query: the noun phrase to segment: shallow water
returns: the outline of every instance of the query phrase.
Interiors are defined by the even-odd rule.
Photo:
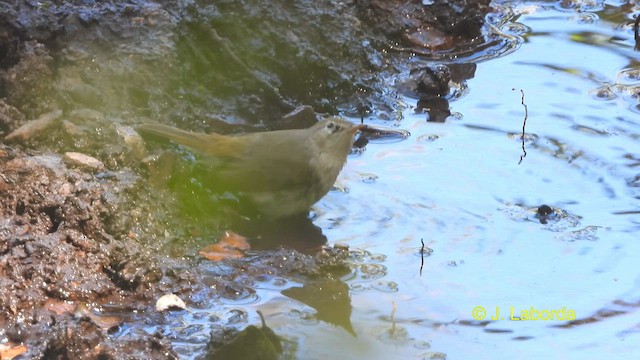
[[[261,309],[270,328],[297,343],[296,359],[347,358],[386,359],[390,358],[509,359],[546,357],[574,359],[605,357],[618,358],[640,353],[640,277],[636,257],[640,250],[637,233],[640,228],[640,124],[637,95],[640,79],[631,23],[640,8],[617,2],[577,1],[565,6],[557,2],[501,4],[514,12],[507,20],[496,16],[495,26],[521,43],[503,56],[480,62],[462,97],[451,103],[453,114],[445,123],[428,122],[425,114],[413,112],[414,99],[403,99],[408,107],[398,127],[411,131],[412,137],[400,142],[370,143],[362,154],[352,155],[338,182],[344,191],[333,191],[316,205],[314,223],[321,227],[330,244],[341,243],[363,250],[359,269],[344,279],[351,289],[353,336],[344,329],[314,319],[314,310],[279,293],[292,284],[275,279],[258,285],[258,293],[234,302],[212,301],[209,308],[164,321],[177,335],[176,349],[185,355],[206,344],[210,315],[244,325],[260,323],[254,310]],[[545,318],[551,309],[561,311],[566,320],[512,320],[510,315],[533,310]],[[543,203],[555,210],[546,221],[535,214]],[[525,112],[526,103],[526,156],[522,158],[521,134]],[[202,342],[182,343],[180,334],[195,340],[200,333]],[[472,317],[482,306],[488,315],[482,320]],[[497,321],[488,321],[498,308],[500,313]],[[421,239],[425,246],[425,257],[420,256]],[[385,121],[367,120],[370,124],[385,125]],[[160,324],[146,330],[162,330]]]
[[[403,142],[368,145],[365,153],[352,157],[340,180],[349,192],[332,192],[316,207],[317,221],[331,243],[340,242],[385,256],[386,276],[374,279],[353,278],[347,281],[352,290],[352,324],[359,337],[351,337],[342,330],[328,325],[291,325],[288,302],[270,304],[283,312],[268,319],[277,328],[279,318],[286,318],[286,330],[301,339],[301,358],[327,358],[338,348],[349,358],[512,358],[551,356],[555,358],[617,358],[640,353],[640,278],[637,265],[639,218],[640,124],[637,99],[633,92],[640,83],[636,75],[638,52],[633,51],[632,15],[639,11],[638,7],[617,8],[618,3],[582,2],[575,8],[564,8],[555,1],[513,6],[515,24],[507,24],[500,29],[522,37],[524,43],[511,54],[479,63],[467,94],[450,105],[457,114],[445,123],[426,122],[426,115],[407,111],[400,127],[411,131],[412,137]],[[567,317],[572,310],[577,321],[548,320],[518,321],[509,319],[512,307],[515,315],[533,310],[564,310]],[[520,140],[524,116],[522,93],[528,110],[526,156],[518,165],[522,152]],[[484,322],[473,320],[472,311],[482,305],[490,317],[499,309],[502,320]],[[544,224],[536,217],[536,208],[544,203],[556,210],[555,217]],[[425,258],[421,276],[420,239],[434,252]]]

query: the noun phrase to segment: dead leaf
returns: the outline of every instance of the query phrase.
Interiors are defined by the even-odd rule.
[[[209,245],[199,251],[200,255],[210,260],[215,261],[232,258],[241,258],[245,256],[245,251],[250,249],[250,245],[245,237],[229,231],[228,230],[225,234],[217,243]]]
[[[10,343],[6,344],[0,344],[0,359],[5,360],[9,360],[26,352],[27,351],[27,347],[21,344],[22,345],[13,346],[12,347]]]

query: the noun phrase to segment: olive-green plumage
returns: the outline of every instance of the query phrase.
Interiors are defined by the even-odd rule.
[[[166,138],[192,149],[212,160],[216,186],[223,190],[238,193],[252,202],[257,211],[270,218],[282,218],[304,213],[330,190],[343,166],[352,146],[354,135],[361,127],[340,118],[333,117],[321,121],[311,127],[305,129],[283,130],[233,135],[195,133],[156,123],[145,123],[138,127],[140,131]]]

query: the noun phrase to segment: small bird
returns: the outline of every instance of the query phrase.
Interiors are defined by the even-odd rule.
[[[144,123],[138,127],[140,131],[165,138],[194,150],[212,161],[211,179],[216,188],[236,194],[241,198],[246,198],[260,214],[269,219],[286,218],[305,213],[331,189],[345,163],[354,140],[354,134],[366,126],[357,125],[339,117],[332,117],[323,120],[306,129],[283,130],[231,135],[196,133],[153,122]]]

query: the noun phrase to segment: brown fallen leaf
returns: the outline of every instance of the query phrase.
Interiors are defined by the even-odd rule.
[[[0,344],[0,359],[5,360],[9,360],[26,352],[27,351],[27,347],[21,344],[21,345],[12,346],[10,342],[6,344]]]
[[[223,242],[228,245],[237,249],[244,250],[250,250],[250,245],[247,238],[236,233],[230,231],[226,231],[224,236],[218,243]]]
[[[200,255],[210,260],[215,261],[232,258],[241,258],[245,256],[245,251],[250,249],[250,245],[245,237],[229,231],[228,230],[225,234],[217,243],[209,245],[199,251]]]

